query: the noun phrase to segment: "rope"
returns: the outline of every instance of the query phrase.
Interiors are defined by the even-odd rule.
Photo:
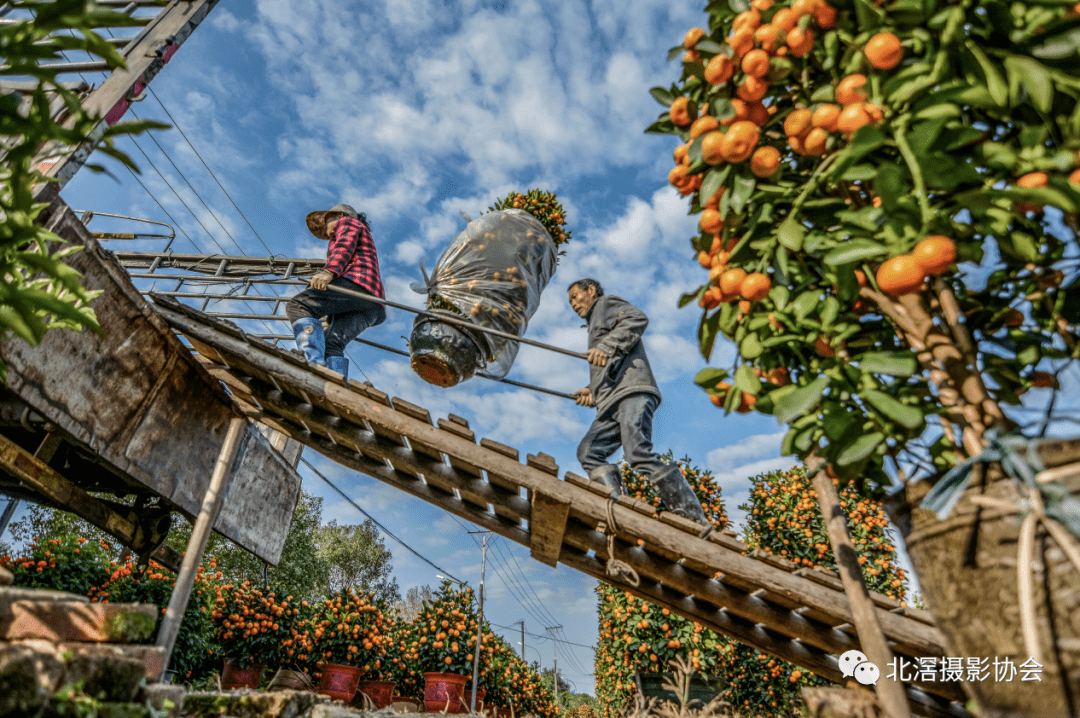
[[[602,533],[606,533],[608,537],[608,558],[606,566],[607,574],[614,579],[636,587],[640,585],[640,579],[636,571],[626,563],[615,558],[615,538],[618,528],[613,509],[616,503],[614,498],[609,497],[606,504],[606,514],[607,522],[605,526],[598,527]]]
[[[1034,595],[1034,566],[1035,538],[1038,525],[1042,523],[1076,569],[1080,572],[1080,552],[1067,528],[1054,518],[1047,515],[1039,492],[1029,491],[1027,496],[1017,501],[978,496],[970,498],[972,503],[981,506],[1006,510],[1023,516],[1018,542],[1017,574],[1018,588],[1018,601],[1023,639],[1029,656],[1038,664],[1043,664],[1036,628],[1036,613]]]

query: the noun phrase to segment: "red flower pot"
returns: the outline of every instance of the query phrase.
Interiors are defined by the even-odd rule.
[[[482,688],[478,688],[476,692],[476,704],[477,712],[481,714],[486,694],[486,690]],[[471,705],[472,695],[472,687],[467,685],[463,692],[463,696],[462,700],[467,713]]]
[[[432,713],[445,712],[454,714],[466,712],[467,708],[463,696],[465,683],[469,678],[455,674],[431,672],[424,674],[425,681],[424,704],[426,712]]]
[[[336,664],[325,664],[322,668],[322,672],[318,692],[328,696],[335,700],[340,700],[347,704],[351,703],[356,694],[362,673],[359,667]]]
[[[244,689],[257,689],[261,681],[266,664],[255,664],[246,668],[240,668],[231,659],[225,659],[221,679],[221,686],[223,690]]]
[[[358,688],[359,692],[368,696],[374,704],[376,709],[382,709],[388,707],[392,701],[393,690],[396,685],[396,681],[388,681],[369,680],[365,681],[361,681]]]

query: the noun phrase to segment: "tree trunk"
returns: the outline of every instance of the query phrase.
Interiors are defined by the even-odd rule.
[[[1020,519],[1018,513],[976,506],[971,499],[980,495],[1015,502],[1020,497],[1013,482],[995,465],[977,465],[970,485],[951,516],[939,522],[933,512],[918,507],[930,486],[925,482],[909,485],[889,509],[895,524],[900,527],[926,603],[946,640],[949,656],[962,658],[966,692],[978,702],[983,718],[1080,716],[1080,574],[1042,526],[1037,530],[1032,568],[1036,631],[1042,659],[1041,672],[1027,673],[1021,666],[1030,658],[1023,638],[1020,615],[1017,566]],[[1074,462],[1080,442],[1047,442],[1038,448],[1045,467]],[[969,659],[987,659],[982,680],[969,680]],[[1072,493],[1080,493],[1080,467],[1063,482]],[[1017,672],[1005,668],[1000,676],[993,663],[1010,659]]]

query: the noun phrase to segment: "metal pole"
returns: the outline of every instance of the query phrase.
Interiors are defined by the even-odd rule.
[[[561,629],[561,625],[550,627],[546,629],[551,634],[554,658],[553,669],[554,694],[555,700],[556,710],[558,710],[558,685],[557,662],[557,643],[554,635],[554,631]]]
[[[476,645],[474,653],[474,661],[472,679],[472,688],[470,704],[470,713],[476,714],[476,694],[478,686],[478,676],[479,660],[482,640],[484,593],[484,578],[486,563],[486,546],[490,531],[468,533],[483,533],[481,573],[479,589],[479,617],[476,638]]]
[[[525,630],[524,621],[522,620],[520,621],[521,627],[521,646],[522,644],[521,655],[523,662],[525,659]]]
[[[167,669],[196,575],[211,531],[220,511],[225,493],[232,475],[232,466],[236,458],[246,426],[246,420],[235,416],[231,421],[198,516],[163,620],[156,645],[165,649],[161,677]]]
[[[573,351],[531,340],[509,333],[476,325],[466,320],[458,319],[447,314],[437,314],[393,302],[368,294],[346,289],[332,285],[328,285],[328,289],[336,292],[371,301],[402,310],[421,315],[434,317],[441,321],[461,326],[465,328],[534,346],[581,359],[589,360],[587,354]]]
[[[0,517],[0,538],[4,533],[9,523],[20,504],[20,499],[12,498],[9,502],[3,513]]]

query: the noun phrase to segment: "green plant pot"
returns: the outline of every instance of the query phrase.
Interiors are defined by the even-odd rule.
[[[694,674],[691,679],[685,705],[696,707],[704,706],[721,694],[726,685],[722,678],[717,676]],[[679,698],[675,692],[665,689],[664,684],[665,679],[673,674],[653,673],[643,673],[637,675],[640,685],[642,699],[654,698],[679,704]]]

